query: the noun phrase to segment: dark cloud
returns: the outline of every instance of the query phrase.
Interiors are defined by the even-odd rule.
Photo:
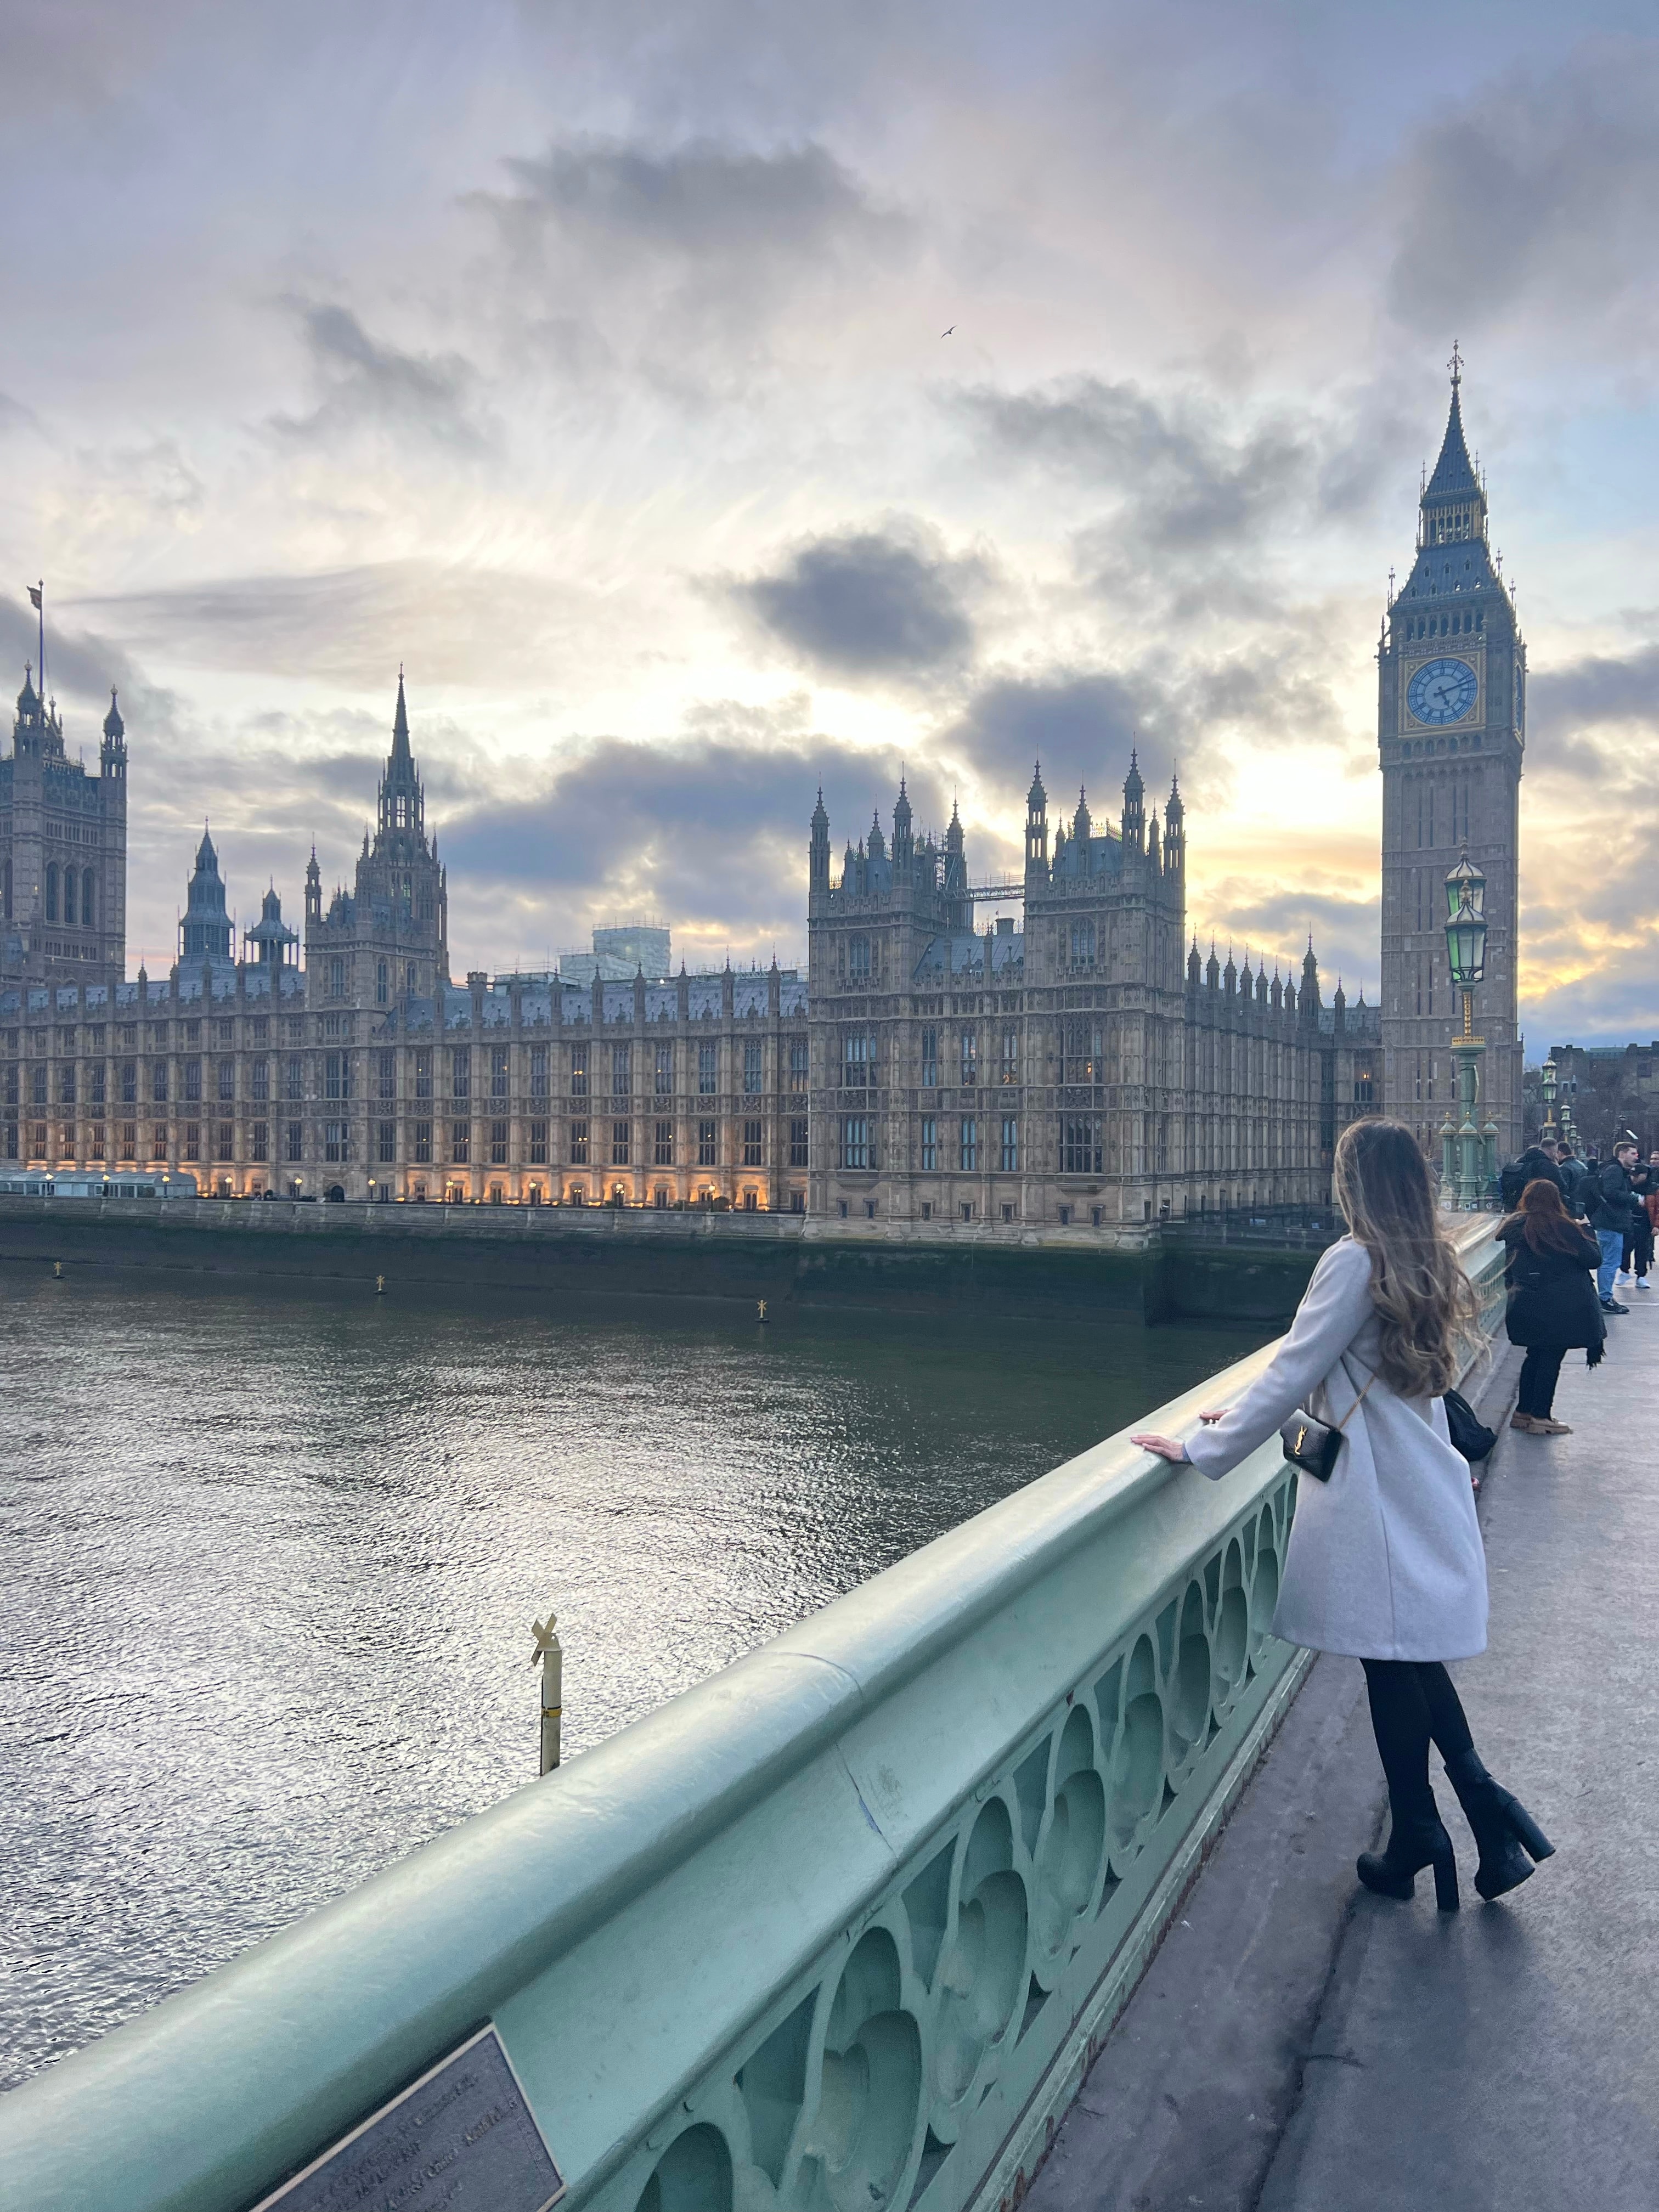
[[[1071,779],[1104,774],[1115,787],[1127,770],[1131,747],[1139,744],[1143,759],[1178,763],[1186,795],[1217,806],[1226,803],[1236,773],[1255,751],[1271,754],[1291,741],[1346,744],[1349,736],[1323,680],[1308,673],[1303,658],[1289,645],[1266,645],[1206,659],[1154,651],[1115,669],[1049,668],[1036,674],[996,672],[977,690],[964,713],[939,734],[945,752],[1006,783],[1024,782],[1036,757]]]
[[[1534,675],[1529,684],[1529,721],[1534,748],[1541,746],[1552,759],[1566,759],[1580,729],[1585,726],[1638,726],[1659,734],[1659,644],[1648,644],[1624,655],[1589,656]]]
[[[1308,437],[1285,421],[1274,421],[1231,435],[1221,410],[1195,395],[1155,399],[1138,385],[1082,376],[1037,391],[1007,392],[982,387],[963,393],[957,403],[975,430],[1002,453],[1061,473],[1079,486],[1119,494],[1132,507],[1131,523],[1139,554],[1158,555],[1236,544],[1257,530],[1266,512],[1306,501],[1317,474],[1317,456]]]
[[[695,262],[770,259],[837,250],[856,240],[868,244],[890,233],[896,217],[877,211],[856,179],[823,145],[811,144],[766,153],[700,140],[664,151],[617,141],[588,140],[554,147],[540,160],[509,159],[504,165],[519,190],[509,198],[480,196],[507,222],[543,223],[603,240],[611,246]]]
[[[732,595],[788,653],[833,678],[919,678],[963,665],[972,655],[976,635],[970,605],[989,581],[988,566],[981,557],[951,558],[936,534],[918,523],[897,521],[875,530],[818,538],[798,546],[778,570],[728,586]]]
[[[890,811],[899,778],[898,763],[817,735],[786,750],[739,734],[730,739],[703,738],[688,744],[641,744],[607,738],[588,745],[538,789],[492,798],[447,818],[441,831],[453,897],[465,905],[474,886],[513,901],[521,927],[538,919],[556,943],[577,939],[595,910],[649,907],[700,931],[726,930],[734,946],[754,945],[772,934],[793,943],[805,939],[806,848],[817,788],[822,781],[837,843],[864,835],[873,805]],[[919,817],[939,812],[943,793],[926,775],[909,784]]]
[[[1059,671],[1039,677],[1000,676],[978,690],[965,714],[943,733],[941,743],[950,755],[1006,783],[1028,779],[1034,762],[1045,762],[1045,783],[1059,803],[1072,782],[1081,780],[1115,794],[1128,766],[1129,752],[1144,725],[1161,703],[1155,693],[1132,676],[1107,672],[1073,672]]]
[[[401,438],[411,434],[461,454],[476,455],[494,444],[493,434],[477,409],[478,374],[472,364],[456,352],[434,355],[406,351],[371,337],[355,313],[337,302],[290,302],[301,328],[314,382],[321,395],[315,409],[302,416],[283,414],[272,417],[272,426],[284,439],[326,442],[365,428]]]
[[[47,679],[50,690],[62,699],[106,704],[111,686],[119,686],[130,713],[143,701],[152,712],[155,702],[169,702],[169,696],[151,687],[123,646],[98,632],[58,626],[49,591],[47,610]],[[21,593],[0,599],[0,670],[14,670],[20,687],[25,660],[39,668],[39,618]],[[98,721],[82,734],[94,750],[103,710],[100,706]],[[9,704],[10,691],[0,682],[0,699]]]
[[[790,311],[811,328],[825,298],[849,282],[865,284],[912,251],[915,229],[907,215],[878,204],[862,182],[821,144],[808,142],[768,150],[702,137],[672,145],[586,137],[556,143],[543,158],[507,161],[514,191],[470,194],[467,204],[488,216],[506,260],[493,283],[503,319],[543,364],[574,379],[621,368],[640,373],[655,387],[699,404],[744,389],[771,368],[772,341]]]
[[[1167,626],[1223,617],[1259,623],[1279,620],[1291,607],[1281,575],[1310,530],[1366,518],[1384,484],[1397,485],[1425,426],[1389,382],[1372,382],[1295,411],[1264,408],[1252,398],[1188,384],[1153,392],[1137,382],[1083,376],[1015,392],[982,386],[952,396],[949,406],[970,430],[981,465],[1039,473],[1057,495],[1062,520],[1092,507],[1093,515],[1071,530],[1073,563],[1085,585],[1127,610],[1154,610]]]
[[[1546,73],[1516,70],[1442,112],[1418,134],[1400,164],[1398,239],[1388,281],[1389,304],[1402,323],[1435,337],[1492,319],[1522,304],[1565,311],[1610,304],[1651,288],[1656,259],[1653,208],[1659,195],[1659,61],[1646,42],[1590,42],[1568,61]],[[1583,332],[1572,324],[1572,342],[1582,346]]]

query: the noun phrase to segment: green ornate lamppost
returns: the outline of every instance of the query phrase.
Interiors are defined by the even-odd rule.
[[[1457,1121],[1449,1105],[1442,1132],[1443,1188],[1455,1204],[1466,1210],[1479,1207],[1496,1172],[1497,1127],[1489,1121],[1483,1127],[1476,1124],[1480,1065],[1485,1041],[1474,1034],[1474,992],[1484,975],[1488,925],[1484,914],[1486,878],[1465,852],[1445,878],[1448,909],[1446,933],[1450,976],[1462,998],[1462,1026],[1452,1040],[1451,1053],[1458,1073]]]
[[[1540,1071],[1540,1085],[1544,1104],[1544,1120],[1540,1138],[1547,1142],[1559,1142],[1559,1133],[1556,1120],[1556,1104],[1558,1081],[1558,1069],[1553,1055],[1546,1059]]]

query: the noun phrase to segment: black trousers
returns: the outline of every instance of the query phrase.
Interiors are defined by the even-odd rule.
[[[1527,1350],[1519,1378],[1517,1411],[1522,1415],[1544,1419],[1551,1418],[1554,1394],[1565,1350],[1536,1347]]]
[[[1443,1664],[1437,1662],[1400,1662],[1364,1659],[1364,1665],[1374,1732],[1389,1787],[1392,1815],[1396,1829],[1425,1826],[1437,1817],[1428,1773],[1428,1753],[1431,1740],[1445,1760],[1472,1748],[1472,1735],[1456,1691]]]
[[[1626,1234],[1621,1263],[1623,1269],[1628,1272],[1633,1265],[1638,1276],[1647,1276],[1654,1257],[1655,1240],[1652,1224],[1645,1220],[1641,1227]]]

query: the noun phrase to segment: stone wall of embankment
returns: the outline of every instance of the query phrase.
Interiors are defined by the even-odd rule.
[[[152,1268],[242,1276],[372,1280],[559,1292],[662,1295],[917,1311],[973,1308],[1080,1319],[1093,1312],[1162,1320],[1195,1317],[1273,1322],[1292,1312],[1314,1261],[1310,1252],[1159,1248],[1156,1239],[1130,1246],[1103,1245],[1092,1231],[1012,1230],[994,1224],[851,1224],[783,1214],[434,1206],[202,1200],[139,1200],[0,1196],[0,1268]]]

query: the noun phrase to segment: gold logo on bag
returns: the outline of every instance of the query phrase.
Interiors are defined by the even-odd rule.
[[[1300,1453],[1304,1447],[1308,1432],[1305,1425],[1298,1430],[1295,1448],[1296,1453]]]

